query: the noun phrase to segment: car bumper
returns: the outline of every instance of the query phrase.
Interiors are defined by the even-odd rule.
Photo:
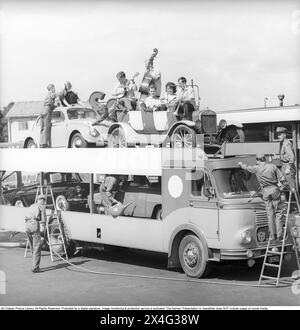
[[[219,255],[220,261],[225,260],[244,260],[261,258],[265,256],[266,250],[266,246],[262,247],[253,248],[245,249],[238,249],[240,250],[234,249],[221,249]],[[292,243],[289,243],[285,245],[284,253],[288,253],[292,252]],[[277,248],[280,252],[281,246],[281,244],[275,244],[270,247],[273,248]]]

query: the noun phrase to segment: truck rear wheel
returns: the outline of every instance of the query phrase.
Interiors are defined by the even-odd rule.
[[[210,264],[208,260],[208,253],[207,248],[200,238],[194,235],[190,234],[183,237],[180,243],[179,248],[179,258],[181,266],[183,270],[187,276],[197,278],[204,277],[209,274],[210,268]]]

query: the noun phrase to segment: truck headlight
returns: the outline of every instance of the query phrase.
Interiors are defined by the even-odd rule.
[[[89,133],[92,137],[96,137],[99,136],[99,133],[96,128],[90,127],[89,129]]]
[[[248,244],[252,242],[252,231],[248,230],[247,230],[243,233],[242,238],[242,242]]]

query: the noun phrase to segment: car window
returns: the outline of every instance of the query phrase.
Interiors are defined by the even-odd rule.
[[[191,191],[193,196],[195,196],[208,197],[210,193],[209,193],[212,186],[211,182],[207,173],[205,173],[202,171],[198,171],[196,172],[192,172],[192,178],[191,183],[192,187]]]
[[[64,116],[63,112],[59,111],[53,111],[52,116],[52,122],[61,122],[65,120],[65,116]]]
[[[16,172],[7,172],[2,175],[4,176],[1,176],[1,181],[2,187],[4,192],[9,190],[14,189],[17,187],[17,176]]]
[[[39,182],[39,177],[36,173],[30,172],[22,172],[22,182],[23,186],[27,186],[40,183]]]
[[[67,115],[69,120],[82,119],[96,119],[96,113],[94,110],[85,108],[73,108],[67,110]]]

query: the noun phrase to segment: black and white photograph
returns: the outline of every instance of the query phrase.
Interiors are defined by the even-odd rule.
[[[97,315],[98,326],[119,326],[166,325],[197,326],[201,324],[201,310],[256,309],[300,309],[300,28],[300,0],[255,0],[173,0],[82,0],[40,1],[0,0],[0,310],[80,309],[106,311]],[[118,317],[114,310],[142,310],[151,312],[139,318],[133,316]]]

